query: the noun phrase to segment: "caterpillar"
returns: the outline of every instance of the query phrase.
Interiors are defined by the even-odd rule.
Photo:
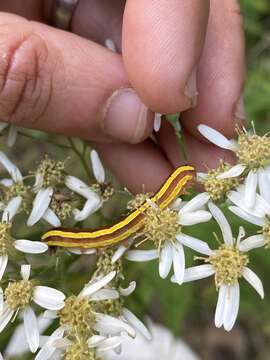
[[[50,246],[58,246],[70,248],[74,247],[83,249],[102,248],[112,246],[126,240],[140,230],[143,226],[143,222],[145,215],[145,210],[151,206],[151,202],[156,204],[162,209],[167,207],[182,193],[185,188],[194,178],[194,169],[192,166],[186,165],[177,168],[168,178],[157,192],[157,193],[150,198],[150,202],[146,201],[137,209],[132,212],[122,220],[112,226],[96,230],[78,229],[66,229],[58,228],[47,231],[42,237],[42,241],[46,242]]]

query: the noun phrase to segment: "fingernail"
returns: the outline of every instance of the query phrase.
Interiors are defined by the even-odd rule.
[[[186,84],[185,91],[184,89],[184,93],[191,101],[191,107],[194,108],[197,104],[198,91],[197,88],[197,69],[194,69],[191,74]]]
[[[121,89],[114,92],[108,100],[104,109],[104,114],[102,122],[102,128],[104,133],[117,140],[132,143],[136,143],[141,141],[144,139],[148,129],[152,126],[154,114],[145,106],[133,89],[129,88],[127,89]],[[151,129],[149,129],[150,133]]]
[[[234,115],[236,120],[241,122],[245,121],[246,117],[245,107],[244,104],[244,100],[243,95],[241,95],[235,106],[235,111]]]

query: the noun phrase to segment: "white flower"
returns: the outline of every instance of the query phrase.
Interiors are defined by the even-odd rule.
[[[149,321],[148,326],[153,336],[153,340],[150,342],[143,337],[139,335],[133,340],[128,340],[123,345],[121,354],[116,354],[112,351],[104,354],[103,356],[105,360],[168,360],[199,360],[199,358],[189,347],[184,341],[179,338],[175,338],[169,329]]]
[[[254,272],[247,266],[248,260],[247,252],[257,246],[255,242],[253,245],[246,246],[245,241],[250,243],[250,239],[241,240],[245,236],[244,229],[240,228],[239,234],[237,240],[233,239],[231,228],[228,222],[220,209],[212,203],[209,203],[209,208],[213,216],[217,222],[221,230],[224,242],[218,249],[212,251],[204,261],[209,263],[185,269],[184,282],[194,281],[214,275],[217,288],[219,292],[215,316],[215,325],[218,327],[224,326],[225,330],[230,331],[234,325],[236,320],[239,308],[240,296],[239,284],[238,280],[242,277],[255,289],[263,299],[264,293],[262,282]],[[174,276],[171,281],[176,282]]]
[[[162,116],[163,115],[159,113],[155,113],[154,122],[154,131],[157,132],[159,131],[161,127]]]
[[[89,217],[89,216],[95,212],[101,207],[102,203],[101,199],[96,192],[95,192],[87,185],[84,182],[77,178],[73,176],[67,176],[65,180],[65,184],[68,188],[81,196],[86,199],[86,201],[84,205],[82,210],[76,209],[73,210],[75,220],[78,221],[82,221]]]
[[[248,173],[245,180],[245,193],[244,202],[246,207],[251,211],[255,203],[256,193],[258,187],[260,194],[266,198],[270,203],[270,193],[268,190],[270,186],[270,157],[269,150],[270,140],[266,135],[262,137],[244,131],[239,133],[238,140],[228,139],[222,134],[214,129],[202,124],[197,127],[198,129],[203,136],[216,145],[224,149],[230,150],[237,154],[238,163],[229,170],[218,176],[221,179],[240,176],[246,169]]]
[[[160,244],[158,249],[150,250],[131,250],[127,252],[126,257],[132,261],[147,261],[159,258],[159,273],[162,278],[166,278],[173,266],[176,281],[180,284],[183,282],[185,265],[184,245],[201,252],[209,256],[210,250],[207,244],[200,240],[182,233],[182,227],[189,226],[209,221],[211,218],[211,214],[207,211],[200,209],[208,202],[209,198],[208,194],[203,193],[194,197],[193,199],[186,203],[182,202],[180,199],[172,205],[172,210],[178,211],[177,221],[175,222],[179,224],[179,229],[176,228],[175,223],[164,224],[164,228],[161,230],[169,231],[169,227],[172,226],[171,236],[173,234],[174,238],[165,240],[163,244]],[[158,216],[160,225],[162,223],[162,211]],[[153,208],[158,210],[157,204],[152,204]]]
[[[11,147],[15,144],[17,137],[18,129],[15,125],[6,123],[4,122],[0,122],[0,133],[9,126],[7,138],[6,144],[7,142],[7,146]]]
[[[130,326],[126,320],[95,312],[93,312],[95,321],[92,325],[97,334],[90,337],[87,342],[89,348],[96,348],[102,351],[106,351],[110,349],[118,348],[126,338],[126,335],[133,337],[137,336],[135,330]],[[119,297],[119,293],[115,289],[105,288],[115,276],[117,272],[113,271],[105,276],[91,281],[85,286],[77,297],[72,299],[72,301],[86,301],[90,303],[100,301],[111,299],[116,299]],[[52,334],[37,356],[35,360],[44,360],[51,359],[52,355],[58,354],[60,359],[63,354],[72,343],[68,338],[68,335],[72,325],[69,323],[61,327]],[[46,311],[44,316],[51,318],[61,317],[61,314],[55,311]],[[57,337],[57,341],[55,341],[55,337]]]
[[[38,305],[46,309],[55,310],[61,309],[64,305],[65,295],[58,290],[44,286],[35,286],[29,279],[30,277],[31,265],[21,265],[21,272],[22,280],[14,282],[9,284],[4,293],[1,306],[2,310],[0,313],[0,331],[1,333],[14,316],[18,315],[18,311],[22,311],[25,333],[30,350],[35,353],[39,346],[39,333],[37,321],[35,314],[30,305],[31,301],[33,301]]]

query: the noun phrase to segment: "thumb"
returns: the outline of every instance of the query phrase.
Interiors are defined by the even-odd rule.
[[[132,143],[137,143],[148,137],[153,127],[153,113],[149,111],[129,84],[123,65],[121,56],[99,45],[70,33],[49,27],[43,24],[29,21],[21,17],[5,13],[0,13],[0,119],[23,127],[28,127],[68,135],[77,136],[94,141],[120,141]]]

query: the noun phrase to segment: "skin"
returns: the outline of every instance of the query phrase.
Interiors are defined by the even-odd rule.
[[[232,155],[210,144],[201,137],[197,130],[198,123],[204,123],[217,129],[229,137],[233,137],[235,126],[245,120],[242,98],[245,70],[243,22],[238,2],[234,0],[126,0],[80,0],[73,16],[70,33],[48,26],[52,0],[0,0],[0,119],[24,127],[40,129],[50,132],[79,136],[90,141],[100,153],[103,159],[122,183],[134,192],[146,191],[155,191],[176,166],[186,162],[181,154],[171,126],[164,121],[155,141],[149,138],[153,129],[154,111],[166,114],[181,112],[181,122],[188,152],[188,162],[200,170],[217,165],[220,158],[233,161]],[[118,54],[103,47],[107,38],[111,38],[116,45]]]

